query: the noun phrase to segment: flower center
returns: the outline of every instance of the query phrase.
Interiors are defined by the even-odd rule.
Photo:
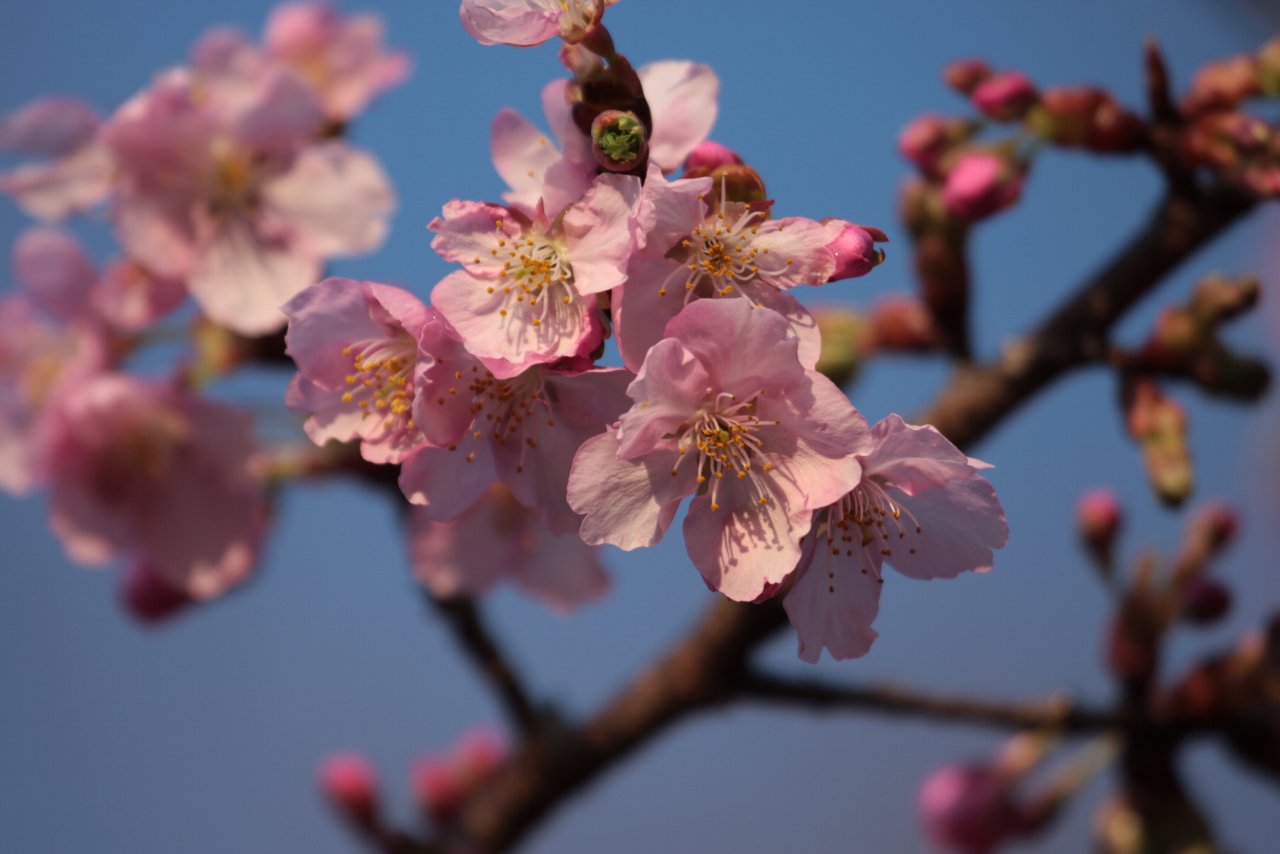
[[[413,396],[412,374],[416,361],[416,344],[408,334],[401,331],[391,337],[370,339],[350,344],[343,348],[343,355],[350,358],[353,372],[345,376],[346,389],[341,398],[343,403],[354,404],[362,411],[362,419],[378,418],[389,432],[414,429],[411,413]]]
[[[579,297],[573,283],[573,269],[559,247],[549,236],[535,232],[523,234],[513,240],[500,235],[492,255],[501,261],[498,284],[487,289],[491,294],[500,289],[508,298],[498,314],[505,319],[513,310],[519,311],[532,326],[539,327],[545,322],[554,322],[573,314],[571,307]],[[498,219],[496,225],[501,235],[504,221]]]
[[[536,449],[538,440],[531,436],[523,436],[527,421],[536,417],[545,417],[547,426],[555,427],[555,420],[547,413],[549,406],[542,380],[536,369],[530,369],[511,379],[498,380],[488,371],[477,365],[472,365],[468,375],[461,370],[455,371],[454,377],[460,384],[465,381],[472,398],[471,411],[474,417],[466,438],[476,442],[490,441],[502,447],[513,441],[521,443],[521,459],[516,468],[517,472],[523,471],[523,459],[525,451]],[[475,452],[468,452],[466,458],[469,463],[475,459]],[[458,386],[449,387],[448,394],[453,395],[458,392]],[[459,450],[459,444],[448,446],[449,451]]]
[[[769,489],[759,476],[760,472],[769,473],[774,467],[764,459],[764,443],[759,431],[762,426],[776,425],[776,421],[762,420],[754,413],[763,391],[740,403],[734,395],[722,391],[711,401],[711,405],[694,420],[685,424],[677,440],[677,460],[671,471],[672,476],[676,476],[685,459],[693,456],[698,474],[697,479],[700,492],[704,489],[708,492],[713,512],[720,509],[719,497],[723,488],[745,488],[757,504],[768,504]],[[723,487],[722,483],[728,473],[731,483],[743,481],[742,487]]]
[[[892,499],[874,476],[865,477],[855,489],[824,510],[825,518],[815,525],[815,531],[825,525],[827,542],[832,555],[838,555],[843,551],[846,556],[854,556],[855,550],[865,553],[869,558],[876,551],[883,557],[893,557],[894,548],[905,548],[909,554],[917,553],[913,543],[915,537],[923,533],[923,528],[909,509]],[[863,564],[862,573],[868,574],[868,564],[878,575],[877,561],[869,560]]]

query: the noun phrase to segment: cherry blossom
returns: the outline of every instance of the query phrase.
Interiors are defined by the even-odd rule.
[[[410,293],[388,285],[331,277],[301,292],[283,307],[289,321],[285,347],[299,367],[285,398],[293,412],[306,415],[305,430],[313,442],[360,440],[362,456],[374,463],[398,463],[426,441],[413,421],[414,375],[419,361],[418,340],[432,312]]]
[[[468,349],[499,379],[510,379],[532,365],[593,352],[604,336],[595,296],[618,286],[625,278],[626,262],[636,247],[641,189],[639,180],[631,176],[600,175],[584,197],[552,222],[540,210],[531,220],[518,211],[491,204],[451,201],[429,227],[438,234],[431,244],[442,257],[465,267],[442,280],[432,292],[432,303],[463,338]]]
[[[952,578],[965,571],[986,572],[993,564],[992,550],[1005,546],[1009,534],[1004,512],[990,483],[978,473],[988,465],[965,456],[932,427],[908,425],[898,415],[889,415],[872,428],[870,450],[858,453],[864,476],[858,486],[816,513],[793,584],[783,603],[799,638],[799,655],[807,661],[816,662],[824,645],[837,660],[865,655],[877,635],[871,626],[877,612],[884,563],[915,579]]]
[[[26,213],[40,220],[55,221],[93,207],[105,199],[110,189],[113,162],[99,138],[100,119],[94,109],[79,101],[63,98],[46,98],[34,101],[0,119],[0,150],[43,158],[0,175],[0,192],[11,196]]]
[[[413,507],[408,516],[409,553],[414,574],[436,597],[481,596],[501,580],[508,580],[557,611],[566,612],[606,594],[610,583],[598,558],[598,549],[586,545],[576,535],[552,536],[543,525],[538,513],[517,502],[506,487],[496,483],[474,506],[452,521],[435,522],[423,508]]]
[[[626,406],[625,387],[630,375],[619,369],[588,369],[588,360],[568,360],[557,365],[536,365],[513,377],[498,378],[465,349],[457,333],[436,316],[425,325],[419,346],[432,357],[419,363],[412,417],[429,442],[403,463],[399,484],[411,503],[423,506],[427,517],[439,521],[453,519],[476,503],[495,480],[506,485],[518,502],[538,510],[553,533],[558,535],[574,529],[579,521],[566,502],[567,481],[574,454],[584,441],[609,425]]]
[[[103,132],[119,168],[113,211],[119,237],[128,254],[157,276],[183,280],[202,309],[215,320],[245,335],[269,332],[285,323],[278,306],[318,278],[323,259],[371,250],[382,241],[393,202],[391,189],[375,160],[339,141],[314,142],[323,120],[320,104],[307,84],[292,74],[275,68],[247,76],[207,60],[205,72],[171,71],[120,109]]]
[[[479,42],[486,45],[503,44],[514,46],[531,46],[540,44],[558,35],[568,42],[577,42],[599,20],[604,8],[618,0],[462,0],[459,10],[461,21],[468,33]]]
[[[250,470],[254,447],[251,418],[244,412],[196,396],[166,382],[144,381],[116,373],[95,378],[60,400],[49,427],[48,468],[51,495],[50,524],[73,560],[97,565],[120,555],[132,557],[169,585],[197,599],[211,598],[244,579],[254,566],[266,508],[263,486]]]
[[[858,484],[862,472],[854,453],[869,450],[870,437],[865,420],[829,380],[800,363],[797,340],[783,317],[743,300],[702,300],[691,305],[666,327],[666,338],[651,349],[627,393],[634,403],[614,428],[587,441],[575,457],[569,481],[569,504],[584,517],[580,533],[587,543],[609,543],[627,550],[656,543],[664,535],[684,497],[694,495],[684,526],[685,546],[709,587],[739,601],[755,600],[781,581],[800,558],[800,538],[809,530],[814,510],[835,500]]]

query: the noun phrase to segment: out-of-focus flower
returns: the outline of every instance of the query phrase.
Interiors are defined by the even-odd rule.
[[[471,728],[461,735],[451,750],[443,754],[426,754],[416,761],[411,772],[412,786],[419,804],[425,812],[438,822],[447,822],[454,818],[464,801],[485,784],[506,757],[509,749],[502,733],[490,727]]]
[[[267,22],[264,34],[266,56],[298,72],[319,94],[326,117],[333,121],[347,122],[364,110],[372,100],[384,91],[402,82],[409,74],[411,64],[407,54],[385,50],[382,21],[377,15],[363,14],[346,17],[326,3],[288,3],[277,7]]]
[[[123,553],[144,564],[163,581],[197,599],[212,598],[245,578],[254,566],[267,510],[263,486],[251,472],[252,421],[246,413],[201,398],[163,382],[149,382],[111,373],[85,383],[59,401],[50,424],[46,468],[51,491],[50,524],[73,560],[96,565]]]
[[[899,134],[897,143],[900,154],[927,175],[932,175],[937,172],[943,159],[953,148],[968,141],[976,131],[977,126],[974,122],[932,114],[924,114],[913,120]]]
[[[418,339],[431,313],[415,296],[392,286],[331,277],[299,293],[283,308],[290,321],[286,337],[287,351],[299,368],[286,394],[286,403],[293,412],[308,416],[304,427],[313,442],[361,440],[361,456],[374,463],[398,463],[426,441],[413,421],[414,378],[420,359]]]
[[[377,776],[372,766],[363,755],[352,753],[338,753],[327,758],[321,765],[318,771],[319,786],[334,808],[359,825],[370,826],[375,823],[378,809]]]
[[[278,307],[317,279],[324,259],[367,251],[381,244],[394,202],[391,189],[376,160],[338,141],[314,142],[325,118],[316,95],[301,78],[275,66],[250,75],[211,60],[199,72],[172,71],[120,108],[102,134],[118,166],[112,212],[118,235],[129,256],[159,277],[182,280],[206,314],[242,334],[261,334],[280,327],[286,320]]]
[[[166,581],[154,570],[144,563],[134,563],[125,573],[120,585],[120,600],[127,613],[140,623],[147,626],[163,623],[193,604],[194,600],[188,593]]]
[[[439,598],[483,595],[499,580],[508,580],[557,611],[567,612],[600,597],[608,590],[609,582],[598,556],[598,549],[587,545],[573,533],[557,537],[548,531],[536,511],[519,504],[504,485],[494,484],[474,506],[452,521],[435,521],[420,507],[412,507],[408,519],[409,554],[415,576]]]
[[[702,300],[692,304],[666,327],[666,338],[651,349],[627,393],[634,402],[616,428],[588,440],[576,454],[569,482],[569,504],[585,517],[580,531],[586,543],[609,543],[629,550],[661,540],[684,496],[694,495],[683,530],[688,553],[709,587],[739,601],[753,601],[781,581],[800,558],[800,538],[808,531],[813,510],[833,501],[857,484],[861,473],[853,454],[870,446],[866,421],[830,381],[800,362],[797,340],[783,317],[743,300]]]
[[[988,77],[976,86],[971,94],[972,102],[977,109],[990,119],[1006,122],[1022,118],[1040,97],[1034,85],[1027,76],[1019,72],[1001,72]]]
[[[993,564],[993,551],[1007,544],[1008,528],[1004,512],[990,483],[978,473],[988,465],[965,456],[932,427],[907,425],[898,415],[889,415],[872,428],[870,448],[857,453],[863,476],[855,488],[816,512],[784,606],[798,635],[800,658],[816,663],[824,646],[837,660],[866,654],[877,634],[871,627],[878,609],[883,563],[887,563],[906,576],[917,579],[952,578],[965,571],[986,572]]]
[[[1021,193],[1023,178],[1020,170],[1006,158],[987,151],[971,151],[962,155],[948,172],[942,191],[942,200],[948,212],[959,219],[974,221],[985,219],[1009,207],[1017,201]]]
[[[918,810],[922,826],[932,841],[947,850],[971,854],[987,854],[1020,833],[1023,822],[1022,811],[1012,799],[1010,781],[997,768],[987,765],[949,765],[936,769],[924,782],[918,796]]]
[[[1124,512],[1117,496],[1110,489],[1101,488],[1090,491],[1081,496],[1076,505],[1077,529],[1087,551],[1104,566],[1110,566],[1115,540],[1124,522]]]
[[[0,176],[0,192],[11,196],[26,213],[41,220],[52,221],[86,210],[103,201],[109,192],[113,169],[111,157],[97,137],[100,123],[97,113],[81,102],[62,98],[38,99],[0,119],[0,150],[44,158],[43,162],[25,164]]]

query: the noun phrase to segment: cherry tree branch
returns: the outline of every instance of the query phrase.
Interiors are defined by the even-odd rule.
[[[515,844],[558,805],[669,726],[693,712],[715,707],[741,696],[759,696],[765,685],[781,692],[779,684],[752,674],[746,665],[754,650],[785,624],[785,614],[776,602],[752,606],[721,600],[711,606],[691,632],[591,718],[577,725],[535,733],[465,808],[461,826],[480,850],[503,850]],[[1252,208],[1254,201],[1237,190],[1222,185],[1169,194],[1157,206],[1146,223],[1109,262],[1085,282],[1033,332],[988,364],[960,368],[932,406],[914,420],[934,425],[962,449],[973,445],[1068,370],[1097,360],[1113,324],[1168,273]],[[882,693],[877,701],[882,709],[893,704],[924,706],[927,700]],[[950,701],[954,719],[978,714],[973,701]],[[1017,720],[1020,710],[986,708],[989,714]],[[1081,720],[1101,724],[1105,717],[1088,717]]]

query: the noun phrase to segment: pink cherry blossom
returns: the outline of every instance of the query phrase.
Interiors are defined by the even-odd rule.
[[[263,486],[251,471],[252,419],[244,412],[195,396],[168,383],[144,381],[111,373],[96,378],[60,400],[49,428],[48,475],[51,491],[50,524],[73,560],[96,565],[122,554],[145,564],[164,582],[198,600],[214,597],[245,578],[254,566],[266,508]]]
[[[965,571],[986,572],[993,564],[992,550],[1007,544],[1008,529],[1003,510],[990,483],[977,472],[989,466],[965,456],[932,427],[907,425],[898,415],[888,415],[871,430],[871,449],[858,455],[864,475],[857,487],[814,515],[813,527],[784,605],[799,638],[799,656],[807,661],[816,662],[824,645],[837,660],[865,655],[876,635],[871,626],[877,611],[884,562],[915,579],[952,578]]]
[[[950,214],[963,220],[978,221],[989,217],[1016,203],[1021,193],[1023,177],[1019,169],[1004,158],[990,152],[974,151],[962,155],[948,173],[942,192],[943,203]]]
[[[989,854],[1005,842],[1022,834],[1025,823],[1024,812],[1012,797],[1012,782],[1007,775],[993,765],[973,764],[944,766],[931,773],[918,792],[918,809],[921,823],[930,839],[947,850],[969,854]]]
[[[802,357],[810,367],[816,363],[821,344],[811,317],[786,291],[801,284],[817,285],[827,282],[837,270],[835,257],[828,247],[839,237],[818,221],[797,217],[774,219],[752,206],[722,200],[712,207],[704,202],[667,209],[673,213],[661,226],[660,233],[685,235],[672,250],[660,255],[662,244],[636,257],[627,272],[627,281],[613,301],[619,348],[628,369],[636,370],[649,350],[662,336],[667,323],[689,304],[704,298],[744,298],[754,305],[764,305],[792,319],[802,344]]]
[[[424,328],[419,346],[432,357],[419,363],[413,418],[430,442],[403,463],[399,485],[412,504],[424,506],[427,517],[439,521],[454,519],[477,502],[495,481],[505,484],[519,503],[538,509],[553,534],[560,535],[577,527],[578,519],[566,502],[567,481],[574,454],[584,441],[612,423],[626,406],[625,386],[631,375],[618,369],[584,370],[586,360],[571,360],[556,366],[538,364],[511,378],[498,378],[465,349],[457,334],[442,320],[433,317]]]
[[[599,20],[604,8],[618,0],[462,0],[459,11],[462,24],[469,34],[479,42],[486,45],[503,44],[514,46],[531,46],[540,44],[558,35],[570,42],[576,42]]]
[[[836,500],[858,484],[862,470],[853,454],[869,450],[870,436],[865,420],[831,382],[800,362],[797,339],[783,317],[743,300],[704,300],[692,304],[667,327],[665,339],[652,348],[627,392],[634,403],[614,428],[587,441],[576,455],[569,481],[569,504],[584,517],[580,531],[586,543],[610,543],[626,550],[654,544],[665,534],[683,497],[694,495],[684,526],[686,547],[708,586],[738,601],[753,601],[780,582],[801,557],[800,539],[809,529],[814,510]]]
[[[31,298],[10,295],[0,300],[0,489],[20,496],[46,480],[46,449],[57,404],[63,398],[78,392],[85,382],[106,369],[108,362],[108,343],[97,326],[81,323],[53,323],[39,312]]]
[[[0,192],[11,196],[27,214],[45,221],[59,220],[97,205],[107,197],[112,179],[112,160],[98,137],[99,119],[95,111],[81,102],[63,98],[37,99],[0,120],[0,151],[28,154],[47,159],[20,166],[0,176]]]
[[[651,63],[641,67],[638,72],[653,121],[653,131],[648,140],[649,158],[665,172],[676,170],[697,146],[707,138],[716,120],[718,108],[719,79],[710,67],[685,61],[670,60]]]
[[[559,612],[568,612],[603,595],[610,585],[595,549],[583,543],[577,535],[552,536],[544,526],[537,512],[517,502],[506,487],[495,483],[475,505],[452,521],[437,522],[421,507],[412,507],[408,519],[409,552],[414,575],[438,597],[481,596],[504,578]]]
[[[103,273],[99,273],[78,242],[68,234],[49,228],[30,229],[21,236],[14,250],[14,274],[27,295],[46,314],[59,320],[101,324],[123,331],[139,331],[177,308],[185,300],[186,292],[179,282],[155,277],[135,262],[122,260],[111,263]]]
[[[828,219],[823,221],[832,239],[827,248],[835,258],[836,265],[829,281],[836,281],[866,275],[884,260],[884,252],[876,247],[874,243],[887,241],[887,237],[879,229],[869,228],[838,219]]]
[[[391,189],[374,159],[338,141],[314,142],[324,117],[313,92],[300,78],[276,68],[257,73],[230,70],[208,58],[205,72],[170,71],[119,110],[105,130],[105,138],[120,168],[113,214],[119,237],[129,255],[158,277],[183,280],[202,309],[213,319],[243,334],[262,334],[285,323],[279,306],[318,278],[323,259],[367,251],[381,243],[393,202]]]
[[[364,110],[378,94],[404,81],[412,65],[407,55],[384,49],[382,20],[375,15],[364,14],[347,17],[325,3],[287,3],[276,8],[266,24],[264,42],[268,57],[296,71],[312,85],[319,95],[327,118],[341,122],[348,121]]]
[[[432,292],[432,303],[463,338],[468,349],[499,379],[511,379],[532,365],[590,353],[600,344],[604,332],[594,296],[618,286],[625,278],[626,262],[636,247],[641,189],[639,180],[632,176],[600,175],[585,196],[552,222],[540,214],[531,220],[514,210],[486,203],[454,201],[446,205],[442,216],[428,226],[438,234],[431,244],[444,259],[460,263],[465,267],[442,280]]]
[[[414,377],[419,361],[418,339],[432,313],[413,295],[388,285],[332,277],[301,292],[283,307],[289,321],[285,347],[299,368],[286,394],[286,404],[297,414],[308,415],[304,428],[313,442],[360,440],[363,458],[376,463],[398,463],[426,441],[413,420]]]

